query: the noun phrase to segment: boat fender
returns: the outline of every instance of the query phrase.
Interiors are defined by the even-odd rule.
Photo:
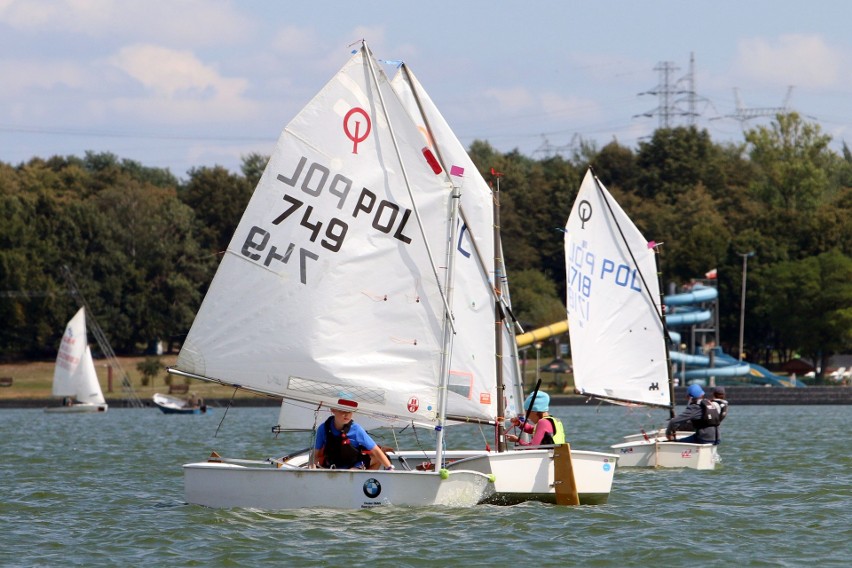
[[[488,477],[488,481],[491,483],[495,483],[496,479],[496,476],[493,474],[489,474]]]
[[[441,469],[440,470],[440,475],[441,479],[446,479],[449,477],[449,473],[447,469],[443,468]]]

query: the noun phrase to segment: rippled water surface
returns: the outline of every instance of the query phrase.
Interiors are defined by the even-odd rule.
[[[215,510],[184,504],[181,464],[205,459],[212,450],[231,457],[263,458],[307,446],[305,436],[292,434],[274,439],[269,430],[278,417],[276,408],[231,408],[220,428],[224,408],[205,416],[164,415],[154,409],[112,409],[105,415],[60,416],[36,410],[0,410],[2,500],[0,506],[0,562],[3,566],[98,565],[258,566],[262,565],[499,566],[848,566],[852,557],[852,456],[847,442],[852,426],[852,406],[735,406],[723,427],[722,462],[714,471],[619,469],[608,505],[571,508],[532,503],[510,507],[482,506],[470,509],[385,509],[351,512],[307,510],[273,513],[248,510]],[[552,408],[564,421],[572,448],[604,451],[624,434],[665,422],[665,412],[631,411],[615,407],[571,407]],[[448,447],[483,447],[483,434],[474,428],[448,432]]]

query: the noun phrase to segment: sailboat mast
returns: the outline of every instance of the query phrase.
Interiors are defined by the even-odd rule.
[[[503,373],[503,328],[505,316],[500,299],[502,291],[502,251],[500,225],[500,206],[499,187],[501,174],[496,174],[497,182],[493,197],[494,224],[493,229],[494,253],[494,286],[496,294],[494,305],[495,321],[495,348],[496,370],[497,408],[498,419],[496,426],[497,444],[498,452],[505,452],[508,448],[505,435],[504,419],[505,411],[505,389]]]
[[[452,270],[448,270],[444,286],[440,286],[440,279],[417,206],[413,196],[409,179],[393,127],[393,123],[387,110],[371,54],[365,42],[362,42],[362,49],[375,85],[381,108],[388,126],[388,130],[400,165],[400,169],[412,204],[412,208],[431,266],[435,281],[438,285],[444,306],[443,331],[443,342],[439,391],[437,436],[436,437],[436,456],[435,460],[436,468],[443,467],[443,444],[452,347],[452,343],[455,330],[447,292],[451,289]],[[450,230],[455,226],[451,224]]]
[[[665,333],[663,339],[665,346],[666,365],[667,369],[670,404],[669,409],[670,419],[675,417],[675,404],[674,381],[670,351],[671,338],[668,332],[666,321],[666,316],[664,300],[662,276],[662,272],[659,268],[660,263],[657,263],[658,267],[658,272],[657,274],[659,290],[659,302],[660,310],[659,314],[661,319],[662,327]],[[655,245],[655,254],[661,257],[662,244]]]
[[[445,294],[445,301],[444,348],[441,372],[442,377],[439,401],[439,414],[440,422],[437,430],[435,467],[440,468],[443,462],[443,431],[447,415],[447,406],[449,378],[455,332],[454,327],[454,316],[450,308],[453,304],[452,300],[454,288],[455,256],[452,244],[454,232],[458,222],[459,213],[460,189],[447,174],[447,168],[429,122],[427,115],[423,108],[419,95],[406,65],[402,63],[401,69],[410,87],[419,111],[427,130],[437,159],[451,187],[450,214],[450,221],[447,228],[446,255],[446,263],[447,269],[444,286]]]

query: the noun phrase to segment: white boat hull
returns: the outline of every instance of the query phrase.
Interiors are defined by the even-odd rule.
[[[627,435],[623,437],[624,442],[629,442],[654,439],[655,438],[660,441],[666,440],[666,428],[661,428],[654,431],[642,433]],[[692,435],[694,431],[677,431],[675,434],[676,439],[680,439]]]
[[[358,509],[390,506],[413,507],[433,506],[470,507],[488,498],[494,492],[494,485],[487,475],[473,471],[431,472],[309,469],[292,467],[278,467],[258,461],[255,465],[214,462],[201,462],[184,465],[185,498],[188,503],[217,508],[249,508],[269,511],[305,508]]]
[[[717,452],[717,446],[710,444],[696,444],[673,441],[658,439],[630,441],[611,446],[612,450],[617,454],[619,467],[689,468],[699,470],[713,470],[720,459]]]
[[[465,469],[495,475],[494,494],[487,498],[485,502],[499,504],[514,504],[527,501],[557,502],[554,486],[553,449],[531,449],[527,450],[513,450],[503,453],[483,451],[448,451],[444,453],[448,470]],[[614,454],[571,449],[571,454],[574,477],[580,504],[591,505],[606,503],[610,494],[618,457]],[[434,452],[413,452],[389,453],[389,458],[396,464],[405,464],[414,468],[424,460],[434,458]]]
[[[103,404],[78,403],[68,406],[47,407],[43,410],[48,413],[106,413],[108,409],[108,404]]]
[[[206,406],[189,406],[186,400],[158,393],[155,393],[152,398],[153,402],[157,408],[166,414],[205,414],[208,409]]]

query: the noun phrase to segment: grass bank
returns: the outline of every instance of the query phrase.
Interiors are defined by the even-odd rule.
[[[122,397],[121,381],[122,371],[127,375],[137,395],[141,400],[149,400],[155,392],[167,393],[169,388],[166,382],[168,376],[176,384],[188,384],[191,391],[206,399],[219,398],[231,398],[234,389],[211,383],[179,377],[170,377],[164,369],[176,363],[177,355],[165,355],[158,358],[162,369],[147,385],[143,385],[143,376],[136,366],[146,360],[146,356],[132,357],[118,357],[119,369],[113,369],[110,391],[110,370],[106,360],[96,360],[95,365],[104,395],[107,399]],[[44,399],[48,400],[52,398],[52,385],[55,361],[39,361],[5,364],[0,364],[0,378],[12,378],[12,385],[0,387],[0,400],[21,399]],[[245,391],[238,391],[237,397],[253,397],[257,396]]]

